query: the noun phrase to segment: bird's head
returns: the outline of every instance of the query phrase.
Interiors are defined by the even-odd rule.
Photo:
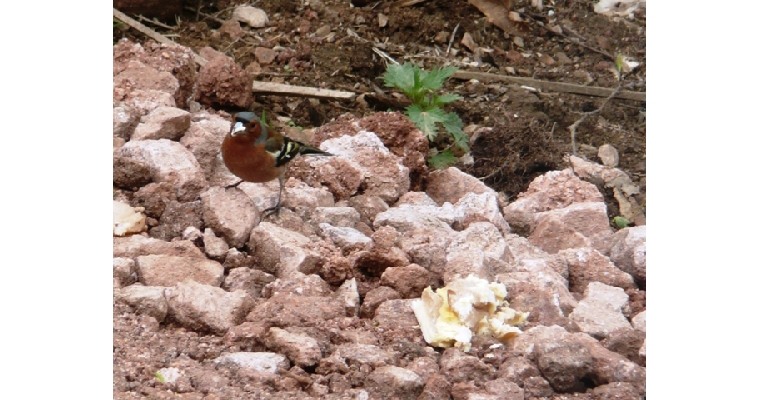
[[[238,112],[234,117],[230,132],[230,136],[235,137],[246,135],[250,135],[251,139],[266,138],[267,136],[267,127],[255,113],[251,112]]]

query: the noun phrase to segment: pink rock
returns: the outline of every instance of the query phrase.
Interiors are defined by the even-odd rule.
[[[258,183],[242,182],[237,187],[245,193],[253,202],[259,212],[262,213],[267,208],[272,207],[276,204],[279,191],[279,184],[277,180],[263,183]],[[284,204],[288,204],[288,196],[285,195],[285,189],[283,189],[283,196],[282,200]],[[291,180],[286,181],[286,185],[291,185]]]
[[[592,336],[601,340],[609,336],[611,332],[617,329],[632,329],[630,324],[623,314],[623,310],[628,307],[628,297],[621,288],[609,286],[598,282],[591,282],[587,287],[584,298],[569,316],[580,328],[584,332]]]
[[[321,143],[327,139],[336,138],[346,135],[352,136],[362,131],[374,132],[391,152],[402,159],[403,165],[409,168],[410,188],[417,191],[421,190],[422,184],[427,175],[426,157],[429,145],[426,137],[406,116],[398,112],[378,112],[364,118],[357,119],[349,115],[343,116],[330,123],[315,129],[312,140],[316,143]]]
[[[356,282],[356,278],[352,278],[345,281],[334,293],[334,298],[337,300],[342,302],[346,311],[346,315],[353,317],[357,317],[359,313],[360,301],[360,296],[358,290],[358,286]]]
[[[306,275],[299,272],[294,273],[285,280],[281,279],[277,279],[273,282],[266,285],[262,290],[262,296],[269,297],[280,294],[296,294],[304,296],[331,296],[333,293],[328,283],[316,274]]]
[[[600,282],[612,286],[619,287],[625,289],[635,287],[633,279],[629,274],[618,269],[608,258],[598,251],[592,248],[586,247],[562,250],[558,253],[566,262],[569,273],[569,290],[573,292],[583,293],[590,282]]]
[[[347,159],[340,157],[298,157],[290,163],[289,171],[289,175],[300,180],[313,187],[318,187],[325,186],[333,195],[336,200],[344,200],[354,195],[363,181],[364,176],[356,164]]]
[[[524,392],[525,398],[531,399],[538,398],[547,398],[555,393],[554,392],[550,384],[547,380],[540,376],[533,376],[525,379],[524,386]]]
[[[253,305],[252,299],[243,291],[237,291],[229,293],[220,288],[202,284],[192,281],[185,281],[165,290],[169,306],[169,314],[179,323],[189,329],[198,330],[209,330],[222,335],[232,327],[240,323]]]
[[[601,385],[593,389],[593,393],[594,399],[607,400],[637,400],[641,399],[641,396],[633,384],[626,382],[613,382],[607,384]]]
[[[603,196],[593,184],[583,181],[576,176],[570,168],[562,171],[551,171],[534,179],[527,191],[520,194],[516,200],[504,207],[503,212],[505,218],[512,228],[518,232],[526,235],[531,233],[535,227],[534,214],[551,210],[567,207],[574,203],[589,202],[603,202]]]
[[[285,182],[283,190],[283,205],[290,208],[306,207],[304,208],[315,209],[319,207],[335,207],[335,202],[333,196],[327,188],[322,186],[316,187],[312,187],[297,179],[291,178]],[[315,223],[313,225],[319,225]]]
[[[559,297],[553,291],[533,282],[526,282],[521,280],[528,277],[515,279],[517,274],[503,274],[498,276],[497,281],[505,284],[508,294],[507,299],[513,309],[524,312],[530,312],[528,319],[522,329],[528,329],[538,325],[550,326],[557,325],[567,329],[572,329],[577,330],[577,328],[567,317],[568,313],[564,311],[562,305],[558,302]],[[505,276],[510,276],[511,280],[505,280]],[[569,295],[565,300],[573,300]]]
[[[246,316],[246,320],[259,323],[266,323],[280,327],[303,326],[317,326],[324,323],[324,321],[339,317],[345,316],[345,310],[343,304],[339,301],[329,297],[313,296],[304,296],[290,293],[274,294],[264,302],[259,304]]]
[[[355,229],[348,227],[335,227],[326,223],[320,223],[319,228],[321,236],[330,241],[345,252],[366,251],[370,249],[372,242],[372,240],[361,232]]]
[[[498,396],[499,399],[508,400],[519,400],[524,399],[524,390],[516,383],[503,378],[497,378],[484,384],[485,389],[489,394]]]
[[[113,256],[132,258],[145,255],[165,255],[181,257],[191,257],[205,259],[204,254],[190,241],[184,240],[169,242],[137,235],[133,235],[128,237],[113,237]]]
[[[179,140],[190,126],[190,113],[175,107],[159,107],[141,118],[141,123],[137,125],[132,135],[131,140],[146,140],[150,139],[155,140],[162,139]]]
[[[178,200],[183,201],[191,201],[197,199],[199,195],[207,186],[204,174],[194,156],[183,145],[162,138],[161,140],[150,140],[132,141],[127,143],[117,151],[118,156],[144,163],[150,167],[151,179],[155,182],[169,182],[175,186]]]
[[[374,367],[393,363],[394,359],[394,355],[384,350],[377,346],[365,344],[350,343],[352,344],[344,344],[337,346],[332,355],[333,357],[344,360],[349,365],[356,364],[357,366],[364,364]]]
[[[424,382],[420,376],[413,372],[407,369],[395,366],[381,366],[371,372],[367,378],[366,387],[375,395],[387,398],[416,399],[421,392],[424,386]]]
[[[379,305],[375,311],[375,317],[371,320],[380,328],[393,331],[393,330],[410,332],[415,337],[423,338],[418,327],[419,323],[414,315],[411,304],[414,299],[403,300],[399,299],[397,300],[388,300]]]
[[[165,210],[168,203],[177,200],[176,193],[173,185],[168,182],[162,182],[158,183],[150,183],[139,188],[134,194],[131,204],[134,206],[144,207],[146,215],[157,219],[161,217]]]
[[[254,49],[254,54],[257,60],[260,65],[268,65],[274,62],[276,55],[275,51],[269,48],[259,46]]]
[[[155,318],[159,322],[164,321],[168,311],[168,304],[164,294],[165,287],[155,286],[144,286],[140,284],[136,284],[121,289],[113,293],[115,298],[128,304],[133,307],[136,313],[141,314],[148,315]]]
[[[476,248],[452,248],[450,247],[445,258],[446,262],[441,275],[444,285],[446,285],[459,278],[463,278],[472,275],[479,278],[491,281],[493,279],[492,272],[486,262],[484,253],[480,250]]]
[[[463,172],[455,167],[450,167],[442,170],[434,171],[429,174],[426,192],[439,206],[445,202],[456,203],[467,194],[471,193],[476,194],[491,193],[495,194],[495,192],[478,179],[470,175]]]
[[[446,377],[447,380],[453,383],[470,381],[481,382],[491,380],[495,374],[494,368],[482,362],[475,356],[469,355],[454,347],[451,347],[444,350],[439,362],[442,374]]]
[[[535,214],[535,228],[529,237],[530,242],[548,253],[553,254],[563,249],[582,247],[592,247],[600,251],[605,251],[612,232],[606,212],[606,204],[599,202],[594,203],[576,203],[567,207]]]
[[[320,349],[319,344],[315,339],[306,335],[291,332],[273,326],[269,331],[266,338],[266,344],[267,348],[276,352],[284,354],[296,365],[303,367],[309,367],[315,365],[322,357],[322,353]]]
[[[407,192],[399,198],[395,205],[396,207],[400,207],[401,205],[424,206],[430,206],[435,207],[439,206],[427,193],[423,192]]]
[[[241,109],[247,109],[253,101],[252,92],[253,77],[244,71],[229,57],[209,47],[204,47],[199,54],[208,61],[200,70],[198,74],[198,90],[196,94],[196,100],[202,104],[214,107],[235,107]]]
[[[131,258],[117,257],[113,257],[113,274],[114,288],[119,288],[128,286],[135,282],[136,273],[135,272],[135,262]]]
[[[166,205],[166,207],[159,220],[158,225],[151,228],[149,232],[150,236],[163,240],[171,240],[181,236],[188,227],[194,227],[198,229],[203,227],[201,201],[181,202],[171,200]]]
[[[223,263],[229,249],[229,246],[225,240],[216,236],[211,228],[205,228],[203,236],[204,253],[210,258]]]
[[[424,288],[437,283],[436,277],[425,269],[414,263],[404,267],[391,267],[386,269],[381,276],[380,284],[394,289],[404,298],[419,298]]]
[[[373,196],[362,194],[349,198],[349,205],[360,213],[360,221],[370,226],[374,223],[375,217],[378,213],[386,211],[390,208],[384,200],[377,196]]]
[[[193,54],[189,48],[176,44],[167,44],[152,42],[147,42],[144,46],[125,40],[119,42],[114,48],[113,66],[114,76],[123,71],[131,60],[137,60],[162,72],[169,72],[179,81],[179,89],[175,94],[174,100],[179,108],[185,108],[196,84],[196,66]]]
[[[426,382],[422,392],[418,398],[418,400],[433,400],[450,398],[451,388],[451,384],[443,374],[433,374]]]
[[[499,208],[497,196],[495,192],[485,192],[480,194],[470,193],[465,194],[456,202],[455,207],[460,214],[459,221],[462,227],[467,228],[470,224],[478,222],[489,222],[499,229],[502,235],[510,234],[511,231]]]
[[[335,227],[347,227],[354,228],[360,219],[359,213],[354,209],[350,207],[316,207],[311,214],[310,222],[317,227],[321,223],[327,223]]]
[[[628,175],[620,169],[607,167],[591,162],[575,156],[570,156],[569,160],[572,165],[575,172],[580,178],[595,181],[602,181],[608,187],[617,187],[621,189],[625,195],[631,195],[639,193],[639,188],[633,183]]]
[[[137,60],[128,61],[126,68],[120,73],[113,78],[113,100],[115,103],[120,102],[125,102],[129,103],[129,98],[135,96],[137,90],[147,91],[156,91],[168,94],[172,100],[179,89],[179,82],[170,72],[162,72],[152,67],[148,66]],[[142,111],[153,111],[151,110],[139,110]],[[143,112],[140,116],[145,115]]]
[[[360,316],[363,318],[373,318],[376,310],[379,305],[389,300],[400,299],[401,295],[395,290],[386,286],[380,286],[371,290],[365,295],[360,308]]]
[[[320,254],[309,246],[310,240],[301,234],[282,228],[267,222],[262,222],[252,230],[248,244],[249,248],[255,249],[252,255],[256,261],[257,267],[280,278],[284,278],[294,272],[309,274],[316,272],[321,264],[325,261]]]
[[[139,122],[139,117],[132,108],[122,106],[115,106],[113,109],[113,135],[127,141],[132,135],[132,133]]]
[[[434,359],[430,357],[425,356],[423,357],[418,357],[411,361],[407,366],[408,369],[415,373],[423,379],[423,381],[427,381],[433,374],[439,373],[440,369],[438,362]]]
[[[612,331],[601,343],[606,349],[619,354],[643,367],[646,367],[646,359],[639,354],[640,349],[646,338],[646,333],[642,331],[628,328],[619,328]]]
[[[225,277],[221,287],[228,292],[232,292],[236,290],[245,290],[253,298],[258,298],[262,297],[262,289],[268,284],[272,282],[276,279],[273,275],[255,269],[240,267],[231,269],[226,277]]]
[[[260,222],[261,216],[248,196],[238,188],[225,189],[220,187],[212,187],[201,194],[204,221],[206,225],[222,236],[231,247],[242,247],[250,237],[251,230]]]
[[[610,258],[618,268],[630,274],[637,280],[645,283],[646,279],[646,226],[639,226],[637,227],[626,228],[614,233],[610,241]]]
[[[223,36],[227,36],[233,40],[241,38],[246,35],[241,27],[239,22],[236,20],[228,20],[224,21],[218,31]]]
[[[193,115],[194,120],[180,140],[181,144],[191,151],[202,168],[207,180],[214,185],[215,160],[220,154],[221,143],[229,130],[230,126],[229,120],[223,118],[212,114],[199,113]]]
[[[593,360],[589,351],[583,344],[570,340],[558,343],[542,341],[536,343],[536,361],[540,371],[556,392],[584,391],[586,388],[583,382],[593,371]]]
[[[600,385],[613,382],[629,382],[633,384],[641,395],[645,394],[645,384],[646,374],[645,369],[626,359],[622,356],[606,349],[596,340],[584,333],[570,333],[558,326],[547,327],[543,326],[538,326],[525,331],[509,343],[507,348],[513,356],[522,356],[531,361],[536,360],[542,342],[547,349],[574,342],[585,347],[591,357],[591,372],[589,376],[595,385]],[[525,384],[526,396],[528,393],[528,381],[535,378],[527,378]]]
[[[172,286],[187,279],[206,285],[217,286],[221,284],[223,277],[224,269],[218,262],[210,260],[191,257],[181,257],[165,255],[147,255],[136,257],[136,270],[141,282],[148,286]]]
[[[402,164],[402,160],[388,150],[373,132],[361,132],[353,136],[344,136],[322,142],[320,148],[333,154],[338,158],[347,159],[362,175],[360,187],[364,194],[377,196],[388,202],[394,202],[409,189],[409,169]]]
[[[159,107],[176,107],[177,103],[170,93],[158,90],[147,89],[147,90],[136,89],[129,92],[119,104],[124,107],[134,110],[136,116],[141,117],[148,114]]]
[[[250,370],[265,373],[275,374],[279,371],[284,371],[290,369],[290,363],[287,358],[283,355],[270,352],[235,352],[222,355],[214,360],[217,364],[225,366],[233,366],[242,370]]]
[[[385,269],[391,267],[403,267],[410,264],[410,260],[406,253],[398,247],[399,243],[399,234],[392,227],[380,227],[373,233],[372,238],[373,243],[368,252],[360,252],[357,256],[355,263],[358,268],[365,273],[371,276],[381,276]]]
[[[498,372],[498,376],[511,382],[517,383],[519,387],[523,387],[525,380],[530,377],[537,377],[541,376],[537,366],[532,363],[525,357],[519,356],[515,357],[508,357],[499,367]]]
[[[119,187],[129,189],[140,187],[150,183],[152,177],[152,173],[150,165],[146,160],[127,156],[123,156],[121,152],[125,145],[123,145],[113,150],[113,185]]]

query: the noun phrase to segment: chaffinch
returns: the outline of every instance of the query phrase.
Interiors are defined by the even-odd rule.
[[[277,204],[273,207],[267,208],[264,213],[272,211],[278,212],[281,207],[281,200],[284,177],[288,162],[298,155],[313,155],[334,156],[332,154],[290,139],[271,129],[254,112],[239,112],[233,116],[232,126],[228,135],[224,138],[221,148],[221,153],[225,164],[232,173],[246,182],[267,182],[276,178],[279,179],[280,187]]]

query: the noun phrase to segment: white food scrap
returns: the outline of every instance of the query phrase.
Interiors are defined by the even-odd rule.
[[[504,342],[522,332],[517,326],[524,322],[530,314],[513,310],[505,300],[507,293],[506,287],[500,283],[490,283],[486,280],[469,275],[467,278],[455,280],[445,287],[432,291],[430,286],[423,291],[421,298],[412,302],[412,307],[426,342],[435,347],[457,347],[466,352],[470,350],[472,333],[490,335]]]
[[[113,236],[123,236],[128,233],[138,233],[145,230],[146,222],[146,216],[140,212],[145,210],[143,207],[134,208],[124,203],[113,200]]]

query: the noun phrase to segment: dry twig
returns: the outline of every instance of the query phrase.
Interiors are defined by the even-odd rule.
[[[598,108],[592,111],[584,113],[581,118],[576,121],[570,126],[568,128],[571,134],[571,139],[573,150],[573,155],[577,157],[576,135],[576,131],[579,125],[589,117],[593,115],[599,114],[604,108],[610,100],[620,93],[622,86],[623,81],[621,80],[618,86],[603,102]]]
[[[253,92],[257,94],[264,94],[288,96],[301,97],[309,97],[329,99],[350,99],[357,95],[353,92],[348,92],[310,87],[297,86],[271,82],[254,82],[252,88]]]
[[[494,81],[507,82],[530,86],[541,90],[570,93],[600,97],[607,97],[614,93],[617,98],[646,102],[646,92],[623,91],[620,87],[613,89],[598,87],[592,87],[574,84],[558,82],[553,82],[529,78],[500,75],[481,72],[461,71],[455,73],[452,77],[459,79],[466,80],[476,79],[485,82]]]

